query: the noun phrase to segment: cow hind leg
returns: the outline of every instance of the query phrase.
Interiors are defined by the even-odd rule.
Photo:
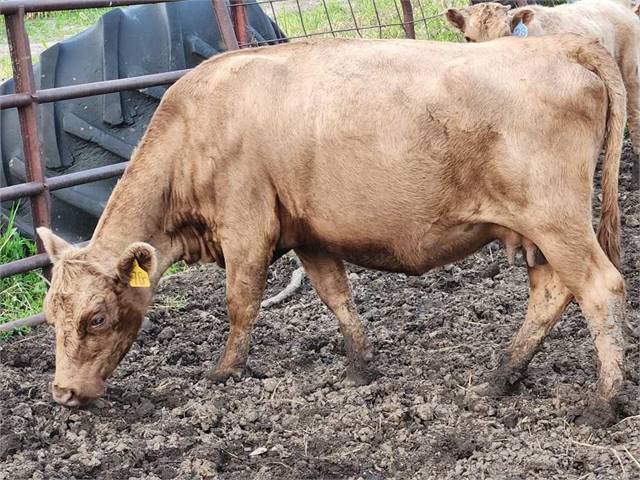
[[[373,356],[371,344],[366,336],[365,332],[352,299],[351,291],[343,262],[327,253],[302,249],[295,249],[296,253],[300,259],[308,275],[311,282],[323,303],[334,313],[338,320],[340,329],[344,339],[348,365],[347,370],[347,382],[354,385],[364,385],[371,381],[372,374],[368,367],[369,362]]]
[[[635,50],[628,52],[624,67],[622,69],[622,73],[627,94],[627,119],[629,134],[633,148],[632,180],[633,188],[640,189],[640,91],[640,82],[637,57]]]
[[[557,322],[572,297],[571,293],[562,282],[549,264],[544,264],[528,268],[529,277],[530,293],[527,314],[524,322],[500,360],[499,366],[491,375],[489,381],[476,389],[477,393],[500,396],[512,393],[517,384],[524,376],[529,363],[540,348],[545,338]]]
[[[579,229],[569,230],[573,241],[569,243],[564,242],[559,238],[542,238],[542,244],[538,244],[560,279],[575,297],[585,317],[596,350],[599,368],[599,375],[595,394],[585,412],[577,419],[578,423],[584,423],[596,426],[607,426],[615,421],[615,405],[624,377],[624,340],[622,330],[625,303],[624,282],[622,276],[606,256],[598,243],[590,225],[585,225],[583,231],[585,235],[575,236]],[[578,238],[585,240],[578,242]]]

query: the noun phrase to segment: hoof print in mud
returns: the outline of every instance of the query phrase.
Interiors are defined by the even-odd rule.
[[[574,421],[576,425],[584,425],[596,428],[606,428],[611,426],[617,422],[617,417],[614,408],[607,405],[600,405],[598,406],[592,406],[588,407],[580,414],[576,417]]]

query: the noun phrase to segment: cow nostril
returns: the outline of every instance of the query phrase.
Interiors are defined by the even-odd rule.
[[[54,384],[53,388],[53,392],[54,400],[58,403],[62,405],[69,406],[75,406],[79,404],[77,395],[74,389],[70,388],[60,387]]]

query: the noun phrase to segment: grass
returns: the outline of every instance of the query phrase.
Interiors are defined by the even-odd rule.
[[[76,34],[95,24],[98,20],[108,9],[88,9],[84,10],[63,11],[25,19],[25,25],[29,38],[34,62],[38,62],[40,52],[60,41]],[[8,49],[4,49],[0,58],[0,82],[12,77],[11,61],[8,55]],[[4,45],[8,44],[6,29],[0,27],[0,44]]]
[[[337,35],[345,37],[386,38],[404,38],[404,31],[401,25],[402,13],[399,0],[351,0],[352,10],[346,0],[298,0],[302,8],[299,13],[296,0],[273,3],[273,10],[269,4],[263,4],[263,8],[267,14],[274,18],[288,37],[293,38],[311,34],[315,36],[333,36],[324,32],[329,31],[329,20],[334,30],[350,29],[356,26],[360,28],[359,32],[342,32]],[[96,23],[108,9],[90,9],[64,12],[58,12],[26,19],[26,27],[31,43],[34,62],[38,60],[38,53],[59,41],[80,32]],[[41,311],[46,288],[41,273],[37,271],[0,280],[0,323],[35,314]],[[451,5],[461,6],[466,3],[462,0],[413,0],[416,38],[449,41],[461,41],[459,34],[450,28],[441,14]],[[20,235],[14,225],[15,210],[3,226],[0,218],[0,263],[6,263],[36,253],[34,242]],[[0,81],[12,77],[11,62],[6,48],[0,51]],[[165,274],[171,274],[186,270],[186,265],[181,262],[172,266]],[[29,329],[21,329],[0,335],[0,340],[15,334],[25,334]],[[7,45],[6,31],[0,27],[0,47]],[[377,28],[378,24],[397,24],[387,27]],[[430,18],[424,22],[421,18]]]
[[[36,314],[42,310],[42,301],[46,292],[45,283],[41,275],[41,270],[0,279],[0,324],[19,318]],[[20,235],[14,225],[14,220],[17,208],[12,210],[7,221],[0,220],[0,263],[6,263],[37,253],[34,242]],[[23,334],[29,331],[28,327],[0,334],[0,339],[5,339],[15,334]]]
[[[272,10],[269,4],[262,5],[266,13],[276,20],[281,29],[291,38],[309,35],[324,37],[332,37],[332,33],[321,33],[329,30],[329,19],[334,31],[344,30],[359,27],[359,31],[340,32],[335,35],[342,37],[385,38],[404,38],[405,34],[402,25],[402,10],[399,0],[352,0],[351,5],[345,0],[322,0],[313,2],[312,6],[303,7],[302,16],[298,11],[297,4],[289,2],[275,3]],[[412,0],[415,23],[416,38],[446,41],[461,41],[461,35],[449,26],[442,13],[451,6],[461,6],[467,4],[459,0],[444,1]],[[378,25],[392,25],[387,27],[378,27]]]
[[[76,10],[55,12],[48,15],[44,15],[25,19],[25,26],[28,34],[32,48],[44,49],[63,39],[76,34],[80,32],[96,23],[101,16],[110,9],[87,9],[85,10]],[[7,43],[7,38],[6,29],[2,28],[0,31],[0,42]]]

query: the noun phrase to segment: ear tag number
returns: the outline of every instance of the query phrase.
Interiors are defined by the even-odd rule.
[[[136,259],[134,261],[130,279],[130,286],[137,288],[141,288],[150,287],[150,282],[149,277],[147,272],[140,267]]]
[[[519,21],[519,22],[513,30],[512,35],[517,37],[521,37],[523,38],[528,36],[528,29],[526,25],[524,24],[522,20]]]

